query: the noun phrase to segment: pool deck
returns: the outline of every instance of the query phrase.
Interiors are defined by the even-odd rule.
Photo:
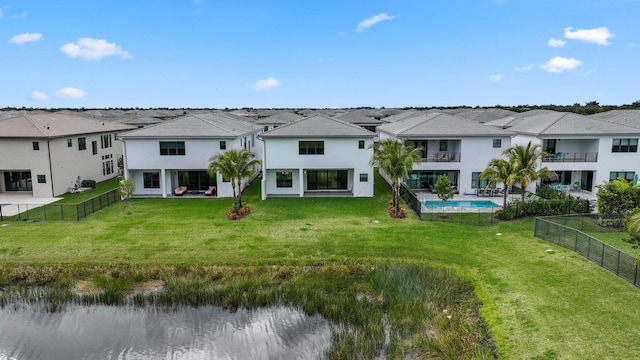
[[[481,196],[461,194],[455,194],[453,198],[448,201],[479,201],[486,200],[494,202],[498,205],[496,208],[486,208],[484,209],[472,208],[454,207],[449,210],[457,212],[491,212],[497,210],[502,207],[503,201],[503,196]],[[437,194],[426,191],[416,191],[417,198],[421,201],[440,201]],[[595,192],[581,191],[570,191],[570,195],[578,197],[582,199],[589,200],[597,199]],[[521,199],[521,194],[507,194],[507,202]],[[428,209],[422,205],[422,212],[426,213],[442,211],[441,208],[433,209]]]

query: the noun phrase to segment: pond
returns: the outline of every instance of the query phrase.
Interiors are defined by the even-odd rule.
[[[0,309],[0,359],[207,359],[321,359],[331,345],[331,324],[319,315],[308,316],[295,308],[285,307],[273,307],[250,310],[242,309],[232,312],[219,307],[207,306],[195,308],[185,307],[168,311],[151,308],[94,305],[90,306],[70,305],[60,312],[52,312],[28,306],[16,306],[10,305]]]

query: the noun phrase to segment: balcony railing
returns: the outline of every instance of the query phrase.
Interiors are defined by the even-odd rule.
[[[598,152],[557,152],[556,154],[547,156],[542,159],[543,162],[597,162]]]
[[[422,158],[422,162],[460,162],[460,153],[450,152],[435,152],[437,153],[430,154],[428,158]]]

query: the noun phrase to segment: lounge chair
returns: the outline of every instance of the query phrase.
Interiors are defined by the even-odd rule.
[[[205,196],[211,196],[216,194],[216,186],[211,186],[204,192]]]
[[[174,190],[174,195],[177,196],[181,196],[185,193],[187,192],[187,186],[180,186]]]

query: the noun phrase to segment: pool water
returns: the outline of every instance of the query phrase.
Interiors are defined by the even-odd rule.
[[[485,209],[489,208],[500,207],[501,206],[490,200],[478,200],[476,201],[449,201],[445,202],[445,207],[457,207],[475,209]],[[428,209],[437,209],[442,207],[442,201],[437,200],[433,201],[427,200],[421,203]]]

